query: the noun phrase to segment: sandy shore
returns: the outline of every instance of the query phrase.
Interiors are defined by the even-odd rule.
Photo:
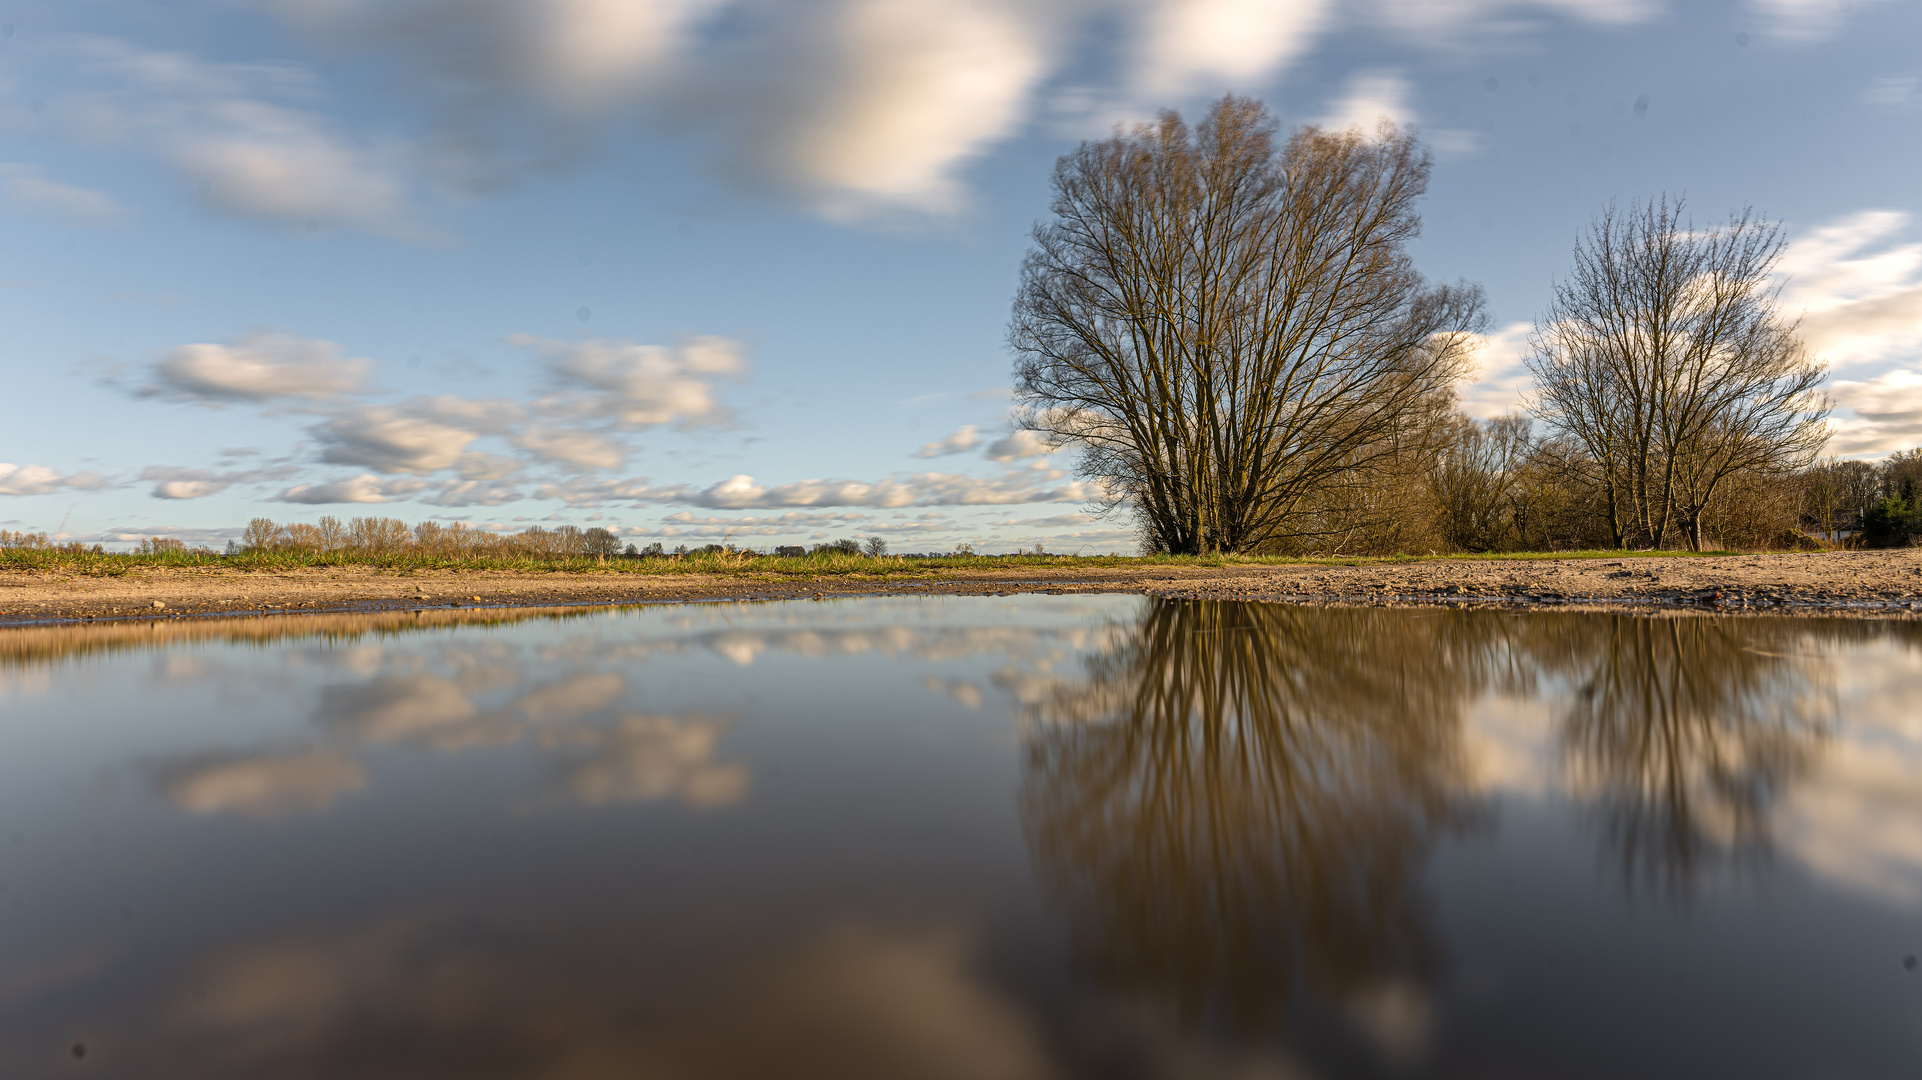
[[[1731,610],[1817,610],[1888,614],[1922,610],[1922,549],[1892,551],[1743,555],[1709,558],[1548,559],[1504,561],[1438,560],[1396,565],[1318,566],[1040,568],[955,572],[932,576],[797,578],[753,576],[387,571],[361,567],[255,572],[222,569],[154,569],[110,577],[0,572],[0,626],[73,620],[174,619],[223,614],[277,614],[793,598],[880,594],[976,595],[1015,592],[1121,592],[1168,596],[1379,605],[1635,606]]]

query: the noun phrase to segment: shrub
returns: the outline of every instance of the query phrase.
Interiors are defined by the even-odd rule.
[[[1868,545],[1878,547],[1902,546],[1913,542],[1922,532],[1922,500],[1892,496],[1882,499],[1863,516],[1863,539]]]

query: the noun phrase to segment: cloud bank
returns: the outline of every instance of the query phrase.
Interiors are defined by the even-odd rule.
[[[1357,6],[1304,0],[818,0],[781,4],[729,0],[265,0],[293,34],[334,60],[327,70],[369,80],[386,104],[374,131],[341,121],[334,96],[361,88],[327,86],[311,67],[291,62],[220,63],[97,37],[74,41],[58,122],[75,138],[138,146],[181,172],[207,207],[225,214],[311,229],[334,225],[415,241],[434,237],[418,220],[422,195],[439,186],[477,192],[577,162],[611,131],[638,125],[667,139],[697,132],[713,166],[737,186],[768,191],[832,219],[954,212],[966,205],[965,173],[970,163],[1048,116],[1094,134],[1174,101],[1263,86],[1332,34],[1362,30],[1389,34],[1425,50],[1480,51],[1559,21],[1612,26],[1657,18],[1666,6],[1651,0],[1382,0]],[[1363,73],[1332,117],[1340,123],[1408,113],[1393,73]],[[1812,0],[1766,0],[1763,17],[1790,37],[1824,33],[1836,5]]]

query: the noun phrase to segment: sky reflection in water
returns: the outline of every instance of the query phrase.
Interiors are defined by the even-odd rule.
[[[1115,597],[1026,596],[665,607],[622,611],[343,616],[0,632],[0,1074],[231,1077],[821,1077],[1900,1076],[1922,1055],[1922,880],[1922,633],[1910,623],[1301,608]]]

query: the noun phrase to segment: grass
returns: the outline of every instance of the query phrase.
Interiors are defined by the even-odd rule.
[[[541,558],[530,556],[477,557],[409,552],[379,555],[350,552],[247,552],[228,557],[180,550],[149,555],[26,548],[0,548],[0,571],[70,574],[111,578],[154,567],[267,573],[331,567],[366,567],[399,574],[426,572],[481,572],[674,575],[707,574],[741,577],[827,578],[832,577],[933,577],[949,571],[1143,567],[1220,567],[1277,565],[1348,566],[1413,564],[1441,560],[1496,561],[1567,560],[1635,557],[1713,557],[1740,554],[1732,551],[1587,551],[1460,554],[1403,554],[1384,556],[1202,556],[954,555],[922,558],[838,553],[793,557],[696,553],[678,558]]]

